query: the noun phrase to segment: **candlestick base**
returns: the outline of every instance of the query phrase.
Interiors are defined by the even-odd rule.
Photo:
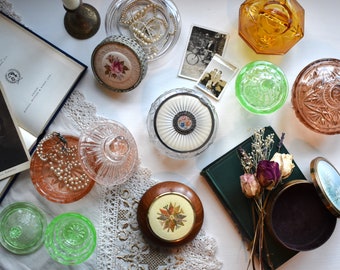
[[[81,4],[78,8],[74,10],[70,10],[66,9],[66,13],[64,19],[64,25],[66,30],[69,34],[75,38],[80,39],[86,39],[92,37],[98,30],[100,26],[100,16],[97,10],[92,6],[88,4]]]

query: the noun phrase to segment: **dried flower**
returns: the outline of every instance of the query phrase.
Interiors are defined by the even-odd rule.
[[[295,166],[293,162],[293,156],[289,154],[285,154],[276,152],[272,158],[271,161],[274,161],[278,163],[279,165],[280,170],[282,179],[284,179],[288,178],[291,174]]]
[[[279,153],[283,144],[285,134],[283,133],[277,146],[277,152],[270,160],[274,142],[274,134],[265,135],[265,128],[263,128],[254,132],[250,154],[240,147],[237,150],[244,173],[244,174],[240,176],[240,181],[243,194],[248,198],[253,199],[253,205],[252,203],[254,219],[254,236],[251,242],[251,257],[250,255],[247,270],[252,263],[254,269],[255,269],[254,260],[255,253],[258,252],[260,269],[264,269],[264,265],[262,261],[264,251],[269,253],[269,251],[265,251],[266,247],[264,233],[264,221],[266,213],[266,207],[269,197],[270,191],[278,186],[282,179],[286,178],[291,174],[294,167],[292,155]],[[267,257],[267,262],[272,269],[272,265],[269,257]]]
[[[260,194],[261,190],[261,187],[259,183],[256,179],[254,175],[255,174],[244,173],[246,174],[244,174],[240,176],[240,180],[242,191],[245,195],[246,197],[251,198],[256,197]]]
[[[256,177],[262,187],[266,188],[267,190],[271,190],[275,187],[276,187],[279,182],[281,179],[281,175],[279,165],[277,162],[273,161],[265,160],[261,160],[258,164],[256,173]]]

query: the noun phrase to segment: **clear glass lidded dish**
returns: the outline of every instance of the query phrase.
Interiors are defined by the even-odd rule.
[[[106,34],[109,36],[114,35],[122,35],[136,40],[143,48],[147,55],[148,61],[153,61],[159,59],[175,45],[179,37],[181,30],[181,18],[178,10],[175,4],[170,0],[118,0],[112,2],[109,7],[106,14],[105,23]]]
[[[191,158],[200,154],[204,151],[213,143],[218,125],[218,117],[214,107],[204,94],[196,90],[185,88],[177,88],[165,92],[153,102],[149,111],[147,119],[147,126],[150,139],[161,152],[174,159],[186,159]]]
[[[132,176],[137,166],[138,160],[138,152],[136,143],[131,133],[125,126],[118,122],[112,120],[98,121],[91,127],[84,131],[80,137],[79,142],[79,154],[82,166],[85,172],[96,182],[104,186],[110,186],[122,184]]]

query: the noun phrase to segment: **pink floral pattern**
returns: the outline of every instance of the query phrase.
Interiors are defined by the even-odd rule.
[[[105,65],[105,74],[109,76],[110,77],[120,80],[122,80],[124,76],[129,69],[125,64],[124,61],[119,59],[119,57],[112,55],[107,56],[108,64]]]

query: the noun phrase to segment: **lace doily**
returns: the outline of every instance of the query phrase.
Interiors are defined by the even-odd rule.
[[[156,179],[152,179],[150,170],[139,165],[138,170],[128,181],[121,185],[108,188],[106,187],[101,187],[100,196],[100,206],[101,222],[98,234],[97,259],[97,269],[117,270],[122,269],[156,269],[160,270],[169,269],[220,269],[223,265],[215,258],[216,248],[216,241],[212,238],[207,236],[203,230],[199,233],[193,241],[181,247],[174,249],[161,248],[151,245],[144,239],[137,222],[137,209],[139,201],[146,190],[157,183]],[[97,116],[95,106],[87,102],[84,97],[79,91],[75,90],[65,104],[60,113],[65,114],[75,128],[80,131],[89,126],[95,121],[105,118]]]
[[[0,11],[7,15],[13,19],[19,22],[21,21],[21,17],[15,13],[12,9],[12,4],[8,2],[5,0],[1,0],[0,3]]]
[[[101,187],[100,196],[100,205],[101,223],[98,233],[97,258],[97,268],[110,270],[129,269],[156,269],[160,270],[171,269],[220,269],[222,265],[215,257],[216,249],[216,242],[213,238],[206,236],[203,230],[199,233],[193,241],[181,247],[174,249],[161,248],[151,245],[144,239],[137,222],[137,209],[139,201],[146,190],[157,183],[156,179],[152,179],[150,170],[139,166],[138,170],[128,181],[121,185],[108,188],[106,187]],[[91,125],[93,122],[104,118],[97,116],[95,106],[87,102],[84,97],[79,91],[75,90],[67,101],[62,109],[60,114],[64,114],[71,123],[75,129],[81,130]]]

